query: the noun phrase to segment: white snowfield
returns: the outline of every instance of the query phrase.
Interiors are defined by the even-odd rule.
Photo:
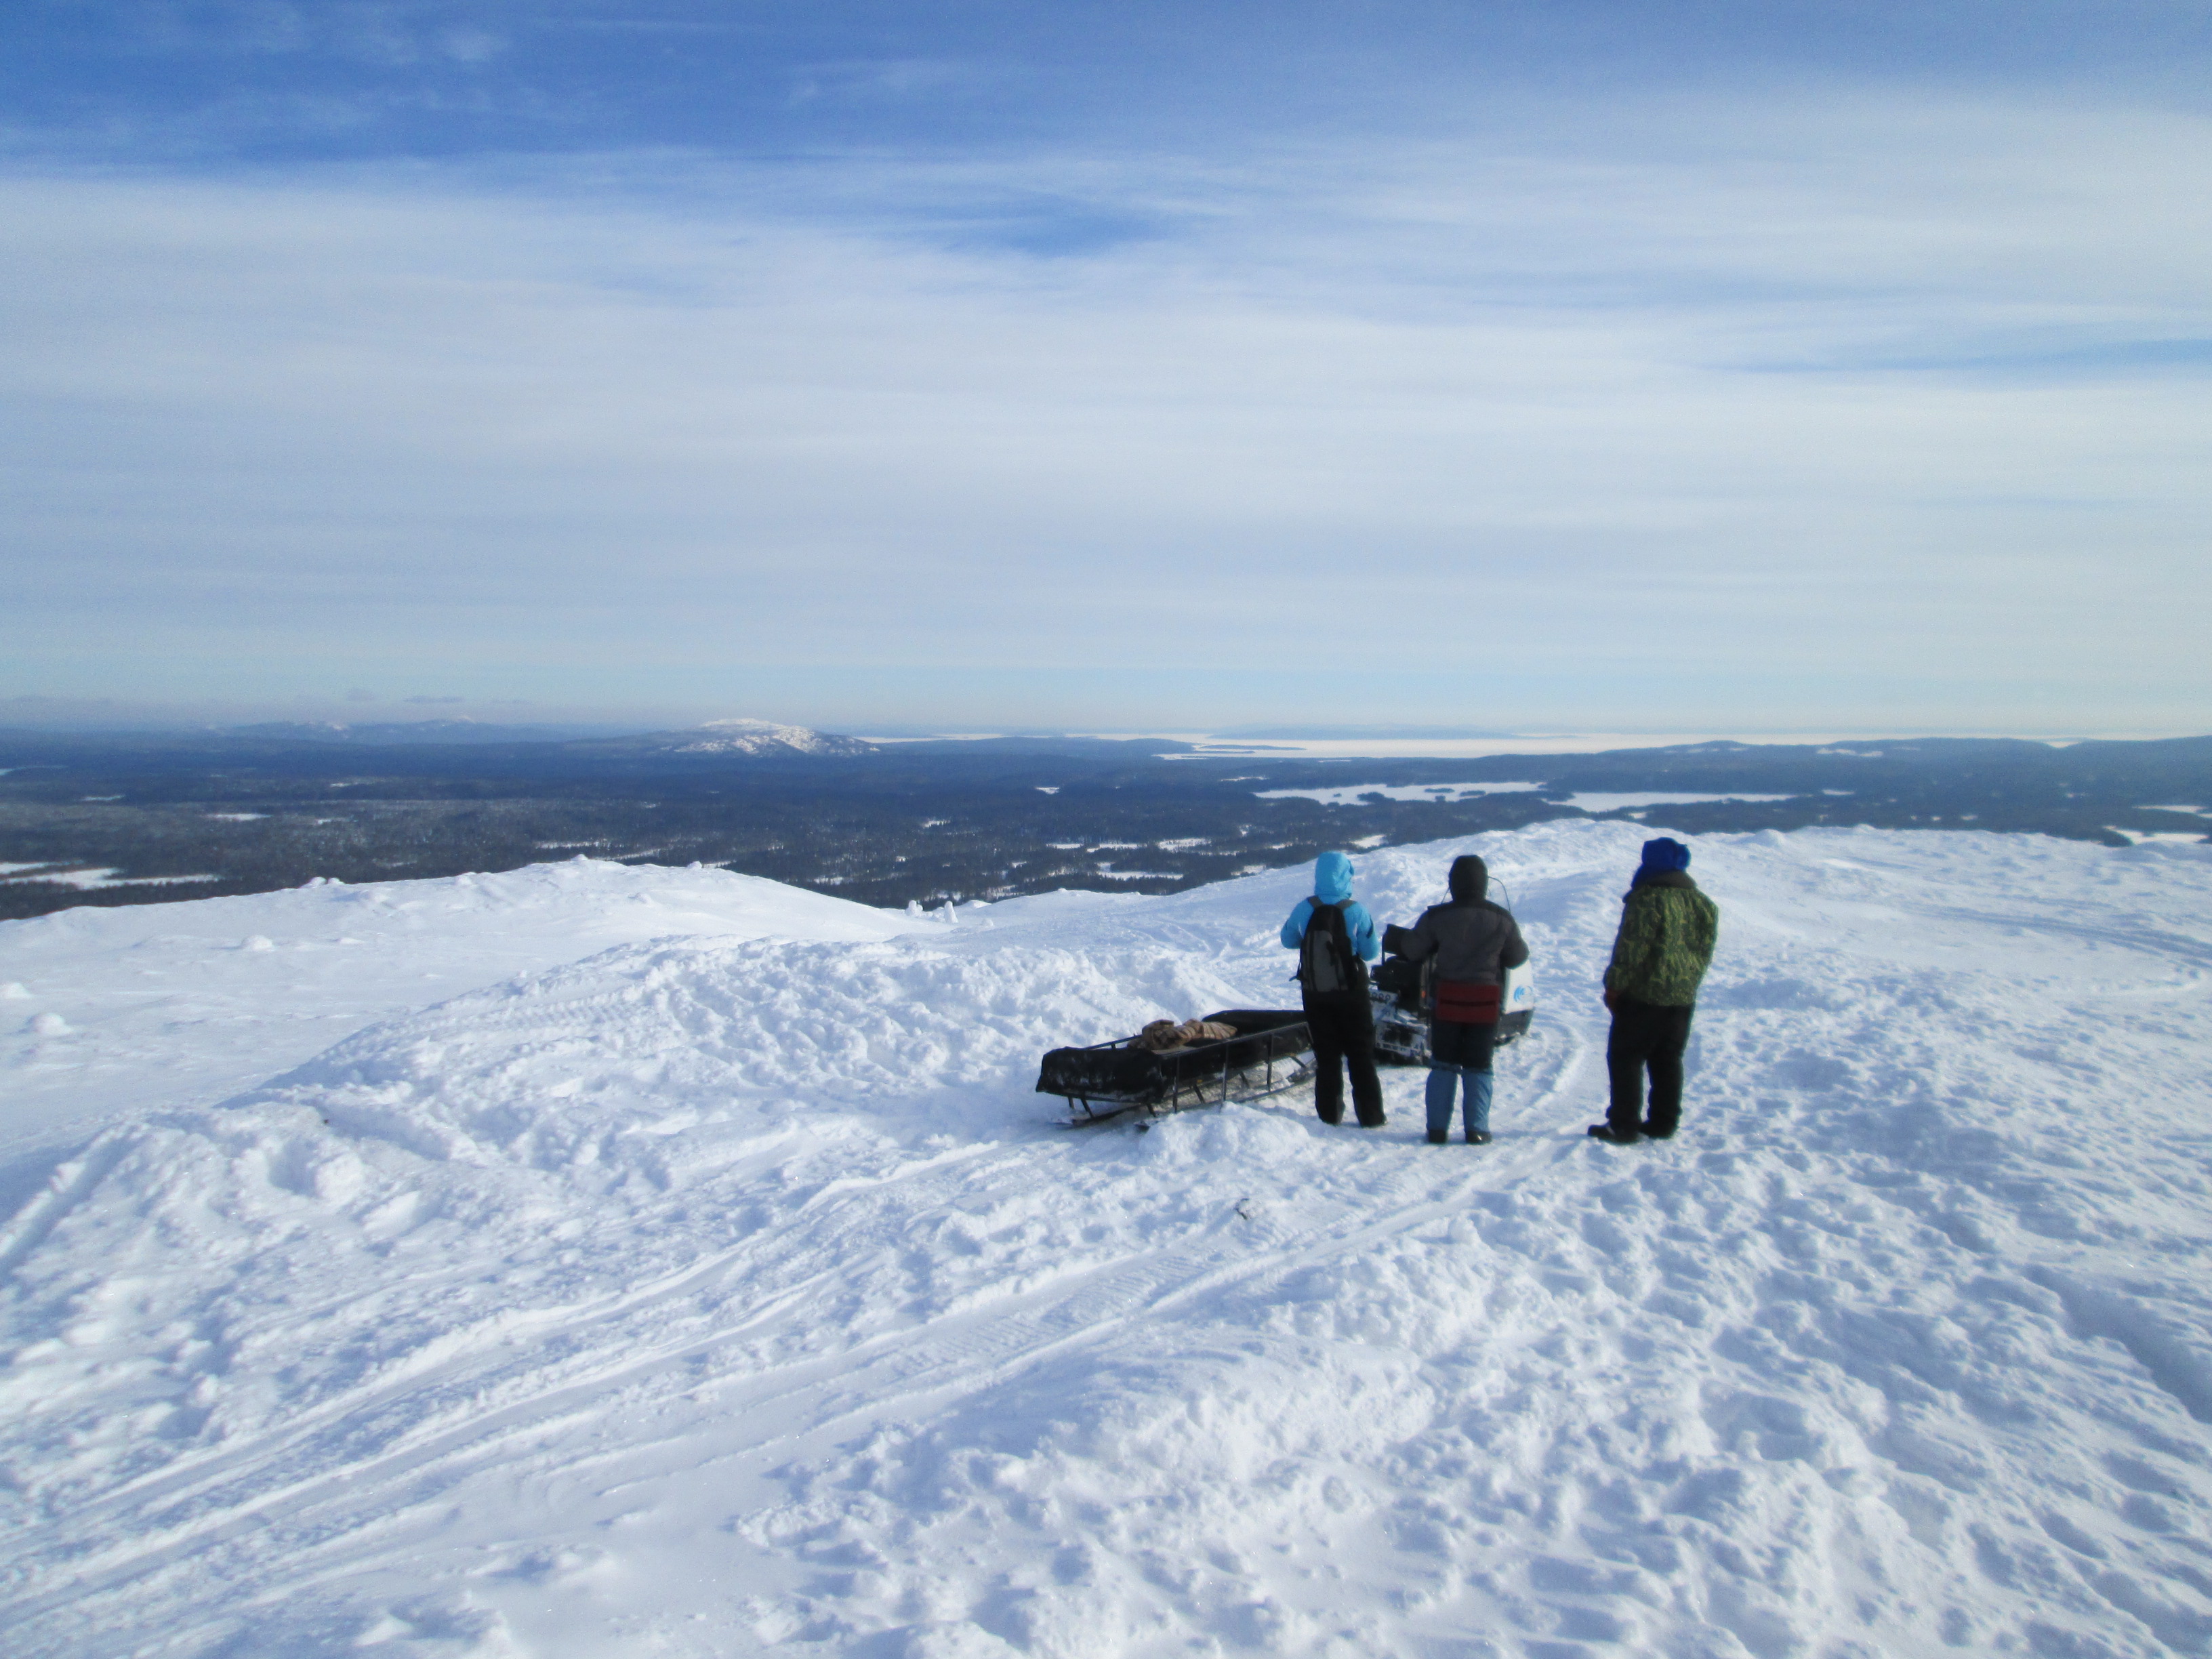
[[[720,869],[642,868],[580,858],[499,874],[359,885],[319,881],[291,891],[179,903],[70,909],[27,921],[0,922],[0,1155],[159,1105],[212,1104],[313,1054],[361,1026],[525,973],[567,963],[608,945],[683,935],[775,936],[854,940],[888,939],[915,927],[909,919]],[[43,1033],[21,1025],[24,1018],[67,1028]]]
[[[1723,949],[1700,1008],[1684,1133],[1671,1144],[1617,1149],[1584,1138],[1604,1095],[1599,974],[1642,830],[1583,821],[1359,857],[1360,895],[1387,921],[1439,898],[1449,855],[1477,849],[1506,883],[1536,956],[1543,1000],[1528,1040],[1502,1053],[1494,1146],[1422,1143],[1419,1073],[1389,1073],[1387,1129],[1325,1128],[1304,1097],[1182,1115],[1151,1129],[1062,1130],[1030,1085],[1042,1048],[1127,1033],[1150,1018],[1286,1000],[1279,927],[1307,872],[1280,871],[1167,897],[1054,896],[917,921],[721,874],[577,864],[483,878],[82,913],[0,927],[0,1033],[54,1067],[86,1041],[84,1133],[1,1170],[0,1627],[17,1656],[1447,1655],[1881,1659],[1960,1652],[2064,1658],[2212,1652],[2211,851],[1961,834],[1835,831],[1698,839],[1693,872],[1723,908]],[[167,1013],[129,1001],[142,969],[168,975]]]

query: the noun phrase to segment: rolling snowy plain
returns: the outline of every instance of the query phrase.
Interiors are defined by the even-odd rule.
[[[1642,830],[1583,821],[1360,856],[1360,895],[1387,921],[1438,899],[1451,854],[1481,851],[1508,889],[1534,951],[1542,1000],[1530,1037],[1501,1054],[1495,1145],[1423,1144],[1418,1073],[1386,1073],[1392,1122],[1377,1133],[1320,1126],[1304,1097],[1074,1132],[1030,1088],[1041,1051],[1212,1009],[1288,1000],[1279,921],[1307,886],[1300,868],[1163,896],[1050,895],[930,918],[887,914],[727,873],[575,862],[491,876],[82,911],[1,925],[0,1620],[15,1656],[1219,1655],[1871,1659],[1964,1652],[2081,1659],[2212,1650],[2212,848],[1951,833],[1824,830],[1699,838],[1693,872],[1723,908],[1723,947],[1700,1009],[1684,1133],[1671,1144],[1615,1149],[1583,1137],[1604,1093],[1598,976]]]

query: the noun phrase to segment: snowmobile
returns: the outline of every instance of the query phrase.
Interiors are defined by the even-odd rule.
[[[1392,925],[1383,930],[1384,957],[1373,971],[1369,995],[1374,1010],[1376,1060],[1382,1063],[1425,1067],[1429,1062],[1430,1012],[1433,1004],[1433,959],[1418,963],[1406,958],[1394,948],[1407,931]],[[1502,1048],[1525,1035],[1532,1020],[1536,1000],[1532,965],[1526,963],[1504,971],[1496,1044]]]
[[[1188,1108],[1260,1099],[1295,1087],[1312,1078],[1311,1040],[1302,1010],[1225,1010],[1203,1015],[1204,1021],[1233,1027],[1235,1036],[1162,1051],[1144,1048],[1136,1036],[1090,1046],[1053,1049],[1043,1057],[1036,1091],[1061,1097],[1070,1103],[1072,1125],[1099,1123],[1136,1111],[1153,1117]]]

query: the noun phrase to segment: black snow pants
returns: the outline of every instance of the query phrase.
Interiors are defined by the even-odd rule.
[[[1680,1115],[1684,1054],[1694,1011],[1692,1006],[1672,1006],[1650,1004],[1617,995],[1607,1051],[1610,1089],[1607,1124],[1617,1138],[1633,1138],[1640,1133],[1662,1139],[1674,1133]],[[1645,1072],[1650,1079],[1648,1108],[1644,1101]]]
[[[1386,1120],[1374,1053],[1375,1036],[1371,1006],[1364,994],[1347,996],[1308,996],[1304,1004],[1316,1060],[1315,1095],[1317,1114],[1324,1122],[1334,1125],[1342,1121],[1344,1073],[1349,1070],[1355,1114],[1362,1127],[1380,1127]]]

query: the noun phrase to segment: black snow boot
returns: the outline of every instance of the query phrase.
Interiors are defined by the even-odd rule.
[[[1587,1133],[1591,1138],[1613,1144],[1626,1145],[1633,1144],[1640,1138],[1635,1131],[1623,1132],[1616,1131],[1610,1124],[1601,1123],[1588,1126]]]
[[[1476,1146],[1484,1146],[1491,1143],[1492,1136],[1487,1131],[1468,1131],[1465,1137],[1468,1144]]]
[[[1425,1137],[1430,1145],[1446,1145],[1449,1139],[1448,1131],[1443,1129],[1429,1129]]]

